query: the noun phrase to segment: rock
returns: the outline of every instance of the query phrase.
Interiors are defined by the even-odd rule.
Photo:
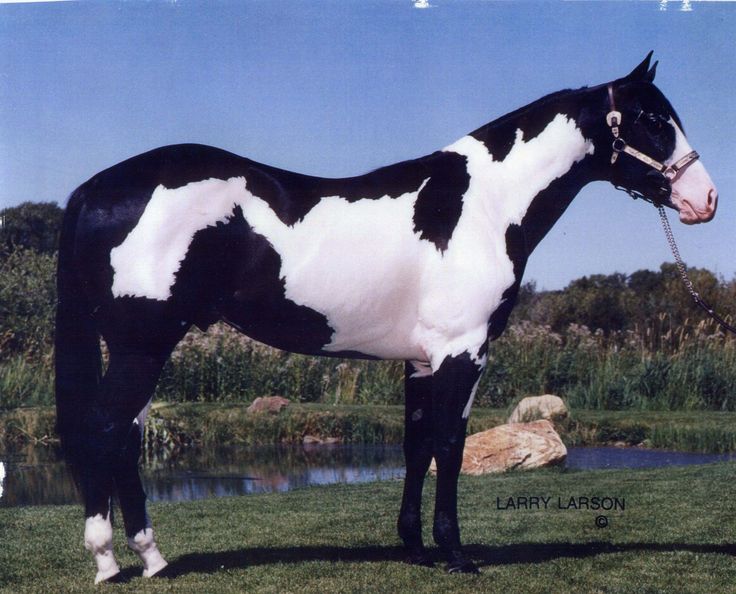
[[[553,421],[566,418],[568,414],[568,410],[564,402],[560,397],[550,394],[533,397],[527,397],[521,400],[516,407],[509,418],[507,423],[525,423],[541,419],[545,419]]]
[[[269,396],[265,397],[257,397],[247,409],[247,413],[258,413],[262,412],[277,413],[290,404],[288,399],[278,396]]]
[[[465,474],[477,475],[489,473],[499,473],[514,469],[527,469],[555,465],[563,462],[567,454],[566,448],[549,420],[540,420],[529,423],[519,423],[502,425],[467,437],[463,457],[461,472]],[[434,460],[429,470],[436,474],[436,468]]]

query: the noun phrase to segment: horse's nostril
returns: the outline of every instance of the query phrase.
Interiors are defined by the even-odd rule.
[[[711,189],[708,194],[707,199],[707,206],[709,207],[713,207],[717,199],[717,193],[715,189]]]

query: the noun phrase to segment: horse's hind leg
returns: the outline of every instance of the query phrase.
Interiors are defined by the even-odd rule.
[[[138,554],[144,564],[143,577],[150,577],[161,571],[167,564],[158,549],[154,539],[152,526],[146,510],[146,496],[141,480],[138,468],[145,421],[149,406],[147,404],[133,422],[127,438],[117,462],[113,469],[114,483],[123,517],[129,547]]]
[[[98,568],[96,582],[105,581],[115,576],[119,571],[112,552],[111,498],[115,489],[122,494],[121,505],[131,546],[143,559],[147,574],[151,575],[166,565],[157,551],[145,512],[145,497],[137,470],[142,427],[136,422],[136,417],[143,411],[150,399],[164,363],[186,328],[182,326],[173,330],[170,324],[155,323],[140,316],[137,323],[128,328],[103,331],[110,350],[110,363],[97,395],[85,408],[81,425],[84,434],[77,437],[81,451],[77,457],[77,473],[85,501],[85,545],[94,555]]]

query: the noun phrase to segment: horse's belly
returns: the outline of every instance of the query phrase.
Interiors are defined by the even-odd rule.
[[[370,315],[358,307],[351,310],[344,308],[340,312],[320,311],[287,299],[259,299],[243,301],[233,300],[223,306],[221,313],[225,319],[250,337],[274,347],[294,352],[313,355],[342,356],[388,359],[423,359],[422,351],[413,339],[415,321],[406,315],[391,315],[387,307],[383,315],[376,315],[376,309]]]

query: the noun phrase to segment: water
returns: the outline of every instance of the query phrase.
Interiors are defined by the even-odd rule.
[[[400,446],[335,446],[292,447],[278,446],[244,447],[232,446],[207,449],[190,449],[176,455],[146,460],[142,472],[145,487],[151,501],[178,501],[268,492],[280,492],[308,486],[338,483],[355,483],[400,478],[404,476],[402,451]],[[75,503],[79,501],[68,472],[54,447],[29,447],[11,454],[0,454],[0,507]],[[736,454],[707,454],[674,452],[636,448],[587,447],[568,449],[567,468],[577,470],[609,468],[637,468],[702,464],[736,459]]]
[[[711,454],[655,450],[643,448],[594,447],[581,447],[577,448],[568,448],[568,455],[565,466],[570,469],[586,470],[593,469],[638,468],[646,468],[668,466],[680,466],[736,460],[736,453],[720,454]]]
[[[231,446],[206,449],[192,448],[173,455],[145,460],[141,472],[146,492],[151,501],[179,501],[267,492],[281,492],[308,486],[341,483],[356,483],[404,477],[403,454],[400,446],[363,445],[359,446],[333,445],[329,446],[261,446],[257,447]],[[66,466],[60,459],[59,451],[52,447],[29,447],[11,454],[0,454],[0,477],[5,473],[4,481],[0,481],[0,507],[32,505],[77,503],[79,499]]]

